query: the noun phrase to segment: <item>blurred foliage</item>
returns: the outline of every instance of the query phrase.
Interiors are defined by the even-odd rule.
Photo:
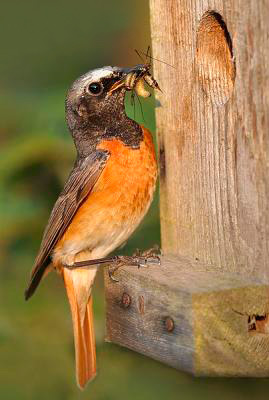
[[[104,342],[104,306],[102,272],[98,275],[94,291],[94,300],[98,366],[99,374],[83,394],[77,389],[74,374],[74,356],[72,332],[69,309],[61,280],[56,274],[50,274],[42,283],[35,297],[25,304],[23,294],[50,210],[72,166],[75,156],[74,147],[64,121],[64,97],[68,87],[74,79],[89,69],[104,65],[132,65],[140,62],[134,52],[134,48],[145,50],[149,43],[149,18],[147,1],[141,0],[133,2],[119,1],[53,1],[39,2],[27,0],[1,3],[0,41],[2,60],[0,64],[0,103],[1,111],[0,134],[1,151],[0,164],[0,220],[0,398],[7,400],[49,399],[65,400],[90,398],[96,400],[125,398],[131,399],[214,399],[217,393],[218,399],[267,399],[268,379],[254,380],[196,379],[125,349]],[[147,248],[160,241],[157,196],[144,222],[120,253],[130,254],[137,248]],[[127,113],[154,131],[154,99],[142,101],[143,116],[138,102],[135,108],[127,101]]]

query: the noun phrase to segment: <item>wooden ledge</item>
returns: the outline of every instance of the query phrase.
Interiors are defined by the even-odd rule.
[[[120,283],[112,282],[105,270],[105,283],[107,319],[107,329],[106,340],[116,343],[158,360],[178,369],[184,370],[199,376],[242,376],[269,377],[269,285],[255,278],[217,270],[197,262],[192,262],[183,258],[164,256],[161,266],[154,265],[139,269],[128,266],[119,269],[115,274]]]

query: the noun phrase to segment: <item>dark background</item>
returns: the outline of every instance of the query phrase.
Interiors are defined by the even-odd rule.
[[[73,80],[90,69],[106,65],[124,66],[141,63],[133,49],[145,51],[150,42],[148,2],[144,1],[29,1],[1,2],[0,46],[1,50],[0,77],[0,105],[1,109],[0,130],[1,155],[0,160],[0,245],[0,400],[49,399],[91,399],[95,400],[116,399],[216,399],[267,399],[268,379],[197,379],[115,345],[104,343],[104,300],[102,272],[98,275],[94,291],[95,322],[97,341],[98,376],[82,394],[75,384],[73,339],[69,309],[61,280],[54,272],[44,280],[35,296],[28,303],[24,301],[23,294],[50,210],[72,166],[75,156],[74,147],[64,121],[64,100],[66,91]],[[129,241],[120,254],[130,254],[137,248],[148,248],[160,241],[157,196],[153,205],[142,225]],[[135,118],[154,131],[154,99],[143,101],[144,121],[137,103]],[[134,109],[128,101],[126,107],[129,115],[134,117]]]

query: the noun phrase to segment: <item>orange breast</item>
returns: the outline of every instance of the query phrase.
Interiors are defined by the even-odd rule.
[[[120,140],[105,140],[99,144],[98,148],[110,151],[110,157],[101,175],[89,196],[77,212],[62,238],[57,244],[54,254],[62,262],[64,256],[74,255],[76,261],[86,257],[95,258],[104,257],[127,239],[141,221],[147,211],[152,200],[157,174],[157,168],[154,147],[150,132],[143,127],[144,138],[139,149],[133,149],[124,145]]]
[[[100,149],[108,150],[111,155],[106,167],[103,172],[94,189],[95,193],[100,191],[109,195],[116,196],[122,205],[122,211],[125,203],[127,206],[126,213],[122,212],[121,218],[128,218],[133,213],[141,211],[149,200],[152,188],[155,184],[157,172],[155,153],[151,135],[149,131],[143,128],[144,134],[144,140],[141,144],[139,149],[133,149],[126,146],[119,140],[104,141],[97,147]]]

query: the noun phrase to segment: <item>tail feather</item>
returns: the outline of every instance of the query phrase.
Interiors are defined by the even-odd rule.
[[[78,284],[81,280],[74,279],[74,274],[78,274],[82,271],[71,271],[65,268],[63,270],[64,280],[70,305],[73,324],[74,338],[76,361],[76,374],[78,386],[82,389],[85,387],[86,383],[94,378],[96,374],[96,355],[95,336],[93,322],[92,295],[89,293],[86,299],[85,297],[85,288]],[[82,298],[86,301],[81,302],[81,294],[84,290],[84,295]],[[87,281],[88,284],[92,282],[88,280],[92,277],[90,276]]]

